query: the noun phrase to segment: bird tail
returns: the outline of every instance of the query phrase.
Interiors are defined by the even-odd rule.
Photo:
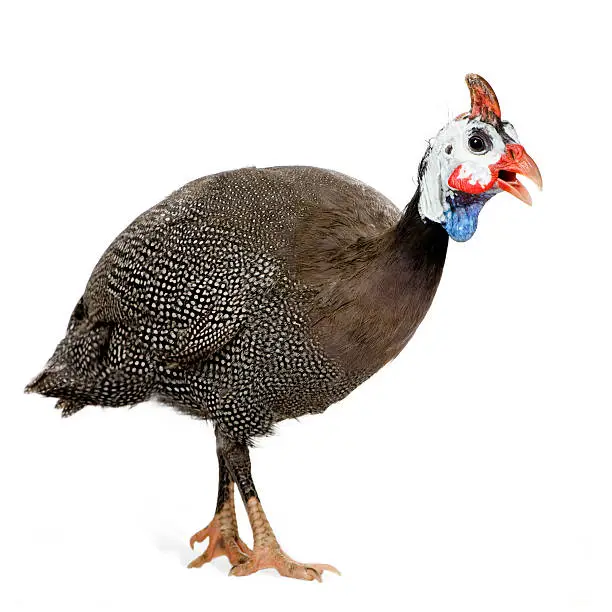
[[[86,319],[82,298],[73,311],[65,337],[58,345],[53,355],[44,368],[25,388],[25,393],[36,393],[46,396],[59,398],[56,407],[62,410],[62,416],[70,416],[88,404],[87,379],[96,374],[109,341],[110,331],[107,325],[94,325]]]
[[[117,406],[131,405],[146,400],[150,396],[153,383],[153,370],[150,363],[144,366],[144,357],[140,357],[138,376],[134,375],[135,370],[133,359],[125,356],[122,347],[122,339],[128,334],[127,330],[109,322],[94,321],[88,316],[82,298],[74,310],[65,336],[44,368],[25,389],[25,393],[35,393],[59,399],[55,407],[62,410],[62,416],[70,416],[86,405]]]
[[[47,396],[54,397],[58,397],[63,393],[72,394],[72,389],[68,390],[66,386],[61,384],[50,372],[43,371],[29,384],[25,388],[25,393],[36,393]],[[62,417],[70,416],[86,406],[86,402],[72,400],[65,397],[60,397],[56,403],[55,408],[62,411]]]

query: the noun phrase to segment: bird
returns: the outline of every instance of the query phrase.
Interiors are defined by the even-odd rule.
[[[531,196],[516,175],[530,178],[541,190],[542,178],[538,167],[519,142],[514,126],[502,117],[496,94],[484,77],[467,74],[471,109],[448,121],[430,142],[418,167],[416,193],[402,211],[374,188],[339,172],[306,166],[251,167],[214,174],[188,183],[136,218],[110,245],[100,259],[70,317],[67,332],[43,370],[25,389],[55,399],[63,417],[72,415],[86,406],[123,407],[154,399],[183,414],[213,423],[219,471],[217,502],[212,521],[190,539],[191,548],[208,539],[208,548],[188,565],[197,568],[221,555],[229,558],[232,576],[245,576],[270,567],[287,577],[320,582],[324,571],[340,573],[330,564],[297,562],[283,551],[267,518],[251,472],[250,450],[258,438],[272,434],[280,421],[324,412],[397,356],[414,335],[432,303],[442,275],[449,239],[463,243],[475,234],[481,209],[496,194],[506,192],[531,205]],[[246,509],[254,539],[251,548],[239,537],[234,498],[236,486]]]

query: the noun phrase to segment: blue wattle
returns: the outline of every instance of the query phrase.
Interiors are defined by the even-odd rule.
[[[477,229],[478,216],[483,207],[483,203],[476,203],[466,206],[462,206],[454,209],[450,209],[445,212],[445,219],[442,225],[446,230],[450,237],[456,241],[463,242],[471,238]]]
[[[459,242],[463,242],[469,240],[474,234],[477,228],[478,220],[478,216],[484,205],[494,194],[493,189],[491,192],[475,195],[462,192],[455,192],[447,197],[446,201],[449,207],[444,214],[444,219],[442,225],[452,239]]]

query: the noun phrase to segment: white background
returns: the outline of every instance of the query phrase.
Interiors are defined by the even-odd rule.
[[[13,610],[276,610],[401,608],[418,611],[555,611],[612,609],[612,420],[610,396],[610,104],[609,23],[596,3],[465,3],[311,2],[282,2],[16,2],[4,5],[0,17],[1,96],[1,251],[0,609]],[[503,111],[542,170],[545,188],[531,209],[503,193],[485,207],[476,236],[467,244],[452,244],[436,301],[416,336],[400,357],[325,415],[284,424],[252,453],[256,484],[282,546],[297,560],[334,563],[344,576],[326,575],[323,585],[281,579],[271,570],[246,578],[227,578],[227,559],[190,571],[188,537],[209,522],[215,505],[217,469],[212,428],[157,405],[141,405],[131,410],[89,408],[64,421],[49,400],[21,392],[50,356],[99,256],[114,236],[138,214],[187,181],[214,172],[249,165],[309,164],[336,169],[366,181],[403,206],[413,194],[417,166],[427,142],[448,119],[469,108],[463,75],[474,70],[495,87]],[[251,536],[241,508],[241,527],[246,540]]]

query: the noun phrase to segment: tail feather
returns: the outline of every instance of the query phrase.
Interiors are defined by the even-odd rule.
[[[153,367],[145,355],[135,353],[128,356],[124,348],[124,341],[138,342],[128,329],[109,323],[92,321],[88,316],[81,300],[73,312],[65,338],[59,344],[43,371],[26,387],[25,392],[58,398],[57,407],[62,410],[62,416],[69,416],[89,404],[108,406],[118,406],[134,404],[146,400],[151,394],[154,378]]]
[[[62,417],[65,418],[71,416],[75,413],[82,409],[86,405],[82,403],[64,399],[59,399],[55,406],[56,409],[60,409],[62,412]]]
[[[55,396],[59,395],[60,386],[56,380],[54,380],[50,372],[44,371],[25,387],[25,393],[37,393],[42,395]],[[72,415],[84,407],[87,403],[72,400],[64,398],[60,398],[56,403],[55,408],[62,411],[62,417],[67,417]]]

